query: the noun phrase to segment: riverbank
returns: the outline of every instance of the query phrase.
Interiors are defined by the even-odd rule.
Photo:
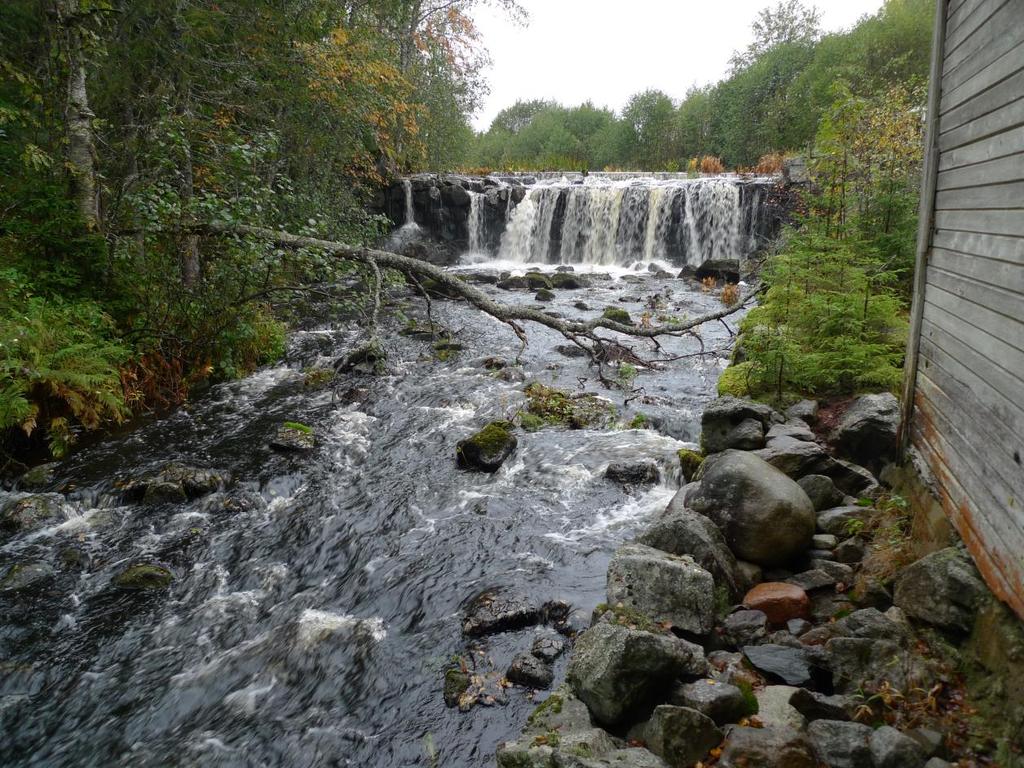
[[[993,687],[992,676],[1018,675],[1024,629],[987,589],[962,545],[933,518],[930,537],[909,535],[926,517],[912,471],[893,466],[899,409],[892,395],[869,395],[827,414],[812,400],[796,404],[783,415],[762,404],[726,397],[709,404],[702,417],[703,460],[693,478],[634,540],[617,549],[607,572],[607,601],[595,610],[590,626],[575,639],[564,683],[537,707],[519,740],[501,745],[496,761],[505,768],[556,765],[687,766],[888,766],[905,768],[1018,764],[1022,743],[1019,708],[1006,684]],[[897,490],[910,495],[918,513]]]

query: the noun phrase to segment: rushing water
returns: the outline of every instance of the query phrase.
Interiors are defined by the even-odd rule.
[[[6,541],[0,548],[0,570],[19,562],[46,561],[58,571],[56,581],[35,596],[0,595],[0,752],[9,766],[491,766],[496,743],[517,733],[533,704],[525,690],[512,689],[507,705],[461,713],[443,706],[442,672],[453,655],[467,653],[458,618],[465,602],[486,588],[504,588],[542,599],[567,599],[584,616],[603,598],[606,566],[613,549],[667,502],[679,484],[675,451],[697,437],[700,408],[711,396],[731,337],[720,323],[704,329],[704,344],[720,353],[685,359],[639,374],[637,399],[625,407],[623,391],[603,388],[585,362],[555,351],[565,340],[550,330],[531,327],[525,350],[506,326],[454,302],[434,302],[434,318],[454,331],[466,350],[445,362],[436,359],[430,342],[399,336],[397,319],[388,332],[391,373],[381,377],[348,375],[332,390],[311,390],[302,383],[305,366],[329,364],[361,340],[361,329],[328,323],[293,335],[286,361],[242,380],[213,387],[186,408],[81,452],[62,465],[55,486],[68,494],[63,514],[54,526]],[[514,361],[520,352],[525,378],[602,394],[618,404],[623,423],[642,411],[653,428],[520,433],[518,451],[494,476],[456,470],[455,443],[494,418],[510,416],[522,404],[522,381],[502,381],[481,364],[490,355]],[[718,300],[679,281],[621,269],[595,275],[591,289],[561,292],[547,309],[590,318],[611,303],[639,317],[646,311],[681,317],[716,309]],[[126,504],[116,485],[172,460],[230,470],[236,485],[189,503]],[[170,590],[153,595],[117,592],[109,582],[126,564],[140,559],[165,563],[176,575]],[[660,464],[663,481],[651,488],[626,490],[602,478],[608,462],[650,459]],[[514,654],[528,648],[534,633],[525,630],[478,641],[478,668],[503,670]],[[309,456],[279,455],[266,446],[285,419],[314,425],[319,447]],[[621,237],[593,223],[581,226],[572,247],[596,265],[613,252]],[[602,190],[587,216],[632,206],[626,190]],[[629,234],[655,257],[659,218]],[[389,316],[425,317],[419,300],[399,294]],[[542,211],[544,194],[529,195],[516,210],[513,225]],[[699,349],[693,339],[667,340],[664,355],[691,354]],[[685,187],[666,186],[656,209],[690,198]],[[532,295],[484,288],[502,300],[535,303]],[[466,267],[473,272],[527,267],[516,263]]]

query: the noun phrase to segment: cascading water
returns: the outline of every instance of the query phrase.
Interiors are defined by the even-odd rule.
[[[541,262],[575,264],[606,265],[656,261],[697,266],[709,260],[742,260],[756,239],[757,217],[751,213],[746,224],[738,182],[727,178],[655,180],[613,180],[591,177],[581,184],[559,180],[538,183],[527,190],[526,197],[510,214],[498,254],[501,260],[523,263]],[[746,238],[739,237],[743,226]]]
[[[405,197],[405,218],[403,224],[407,226],[411,225],[415,226],[415,213],[413,201],[412,186],[410,179],[402,179]]]
[[[470,209],[468,221],[468,231],[469,253],[479,253],[485,250],[484,242],[483,197],[480,193],[470,192]]]

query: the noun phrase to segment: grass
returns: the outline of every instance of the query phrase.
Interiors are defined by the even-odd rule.
[[[308,425],[297,422],[286,421],[283,425],[285,428],[306,434],[313,434],[313,429]]]

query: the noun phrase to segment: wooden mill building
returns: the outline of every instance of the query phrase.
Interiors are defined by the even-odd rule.
[[[1024,0],[937,0],[915,290],[904,392],[903,443],[919,456],[946,513],[962,537],[992,590],[1024,619]]]

